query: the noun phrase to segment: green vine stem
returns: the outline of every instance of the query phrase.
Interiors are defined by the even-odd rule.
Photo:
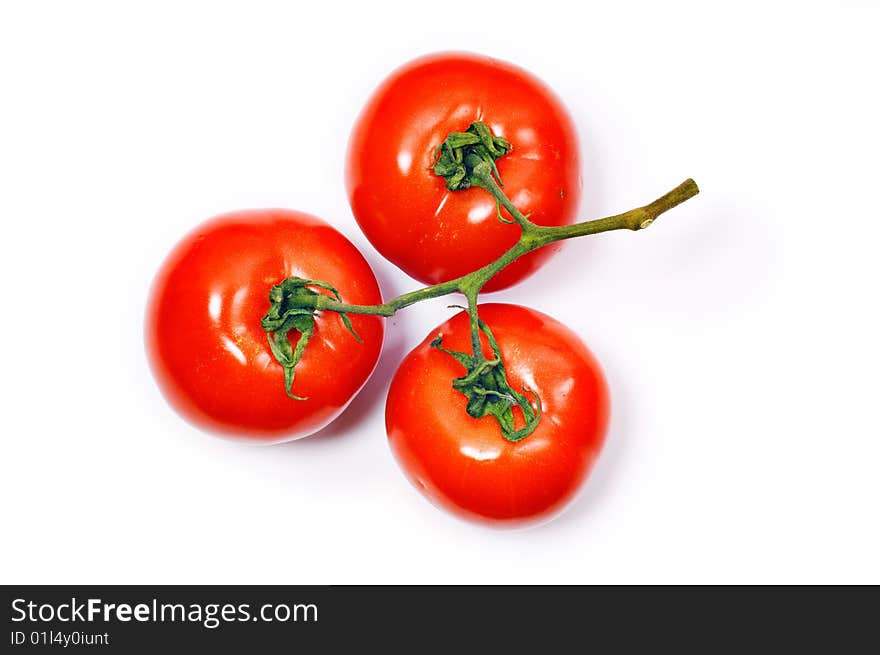
[[[316,297],[314,309],[389,317],[401,309],[422,301],[455,293],[461,293],[466,297],[477,294],[491,278],[515,260],[527,253],[558,241],[616,230],[627,230],[638,231],[649,227],[659,216],[697,194],[699,190],[694,180],[689,179],[647,205],[620,214],[570,225],[553,227],[539,226],[531,222],[513,207],[512,215],[524,224],[519,241],[495,261],[464,276],[403,294],[379,305],[361,305],[344,303],[322,294]],[[498,193],[507,200],[499,187]]]
[[[698,185],[690,178],[647,205],[620,214],[563,226],[541,226],[532,222],[516,208],[503,191],[496,160],[512,151],[513,146],[503,138],[493,135],[485,123],[472,123],[466,132],[453,133],[436,149],[433,173],[445,179],[447,190],[458,191],[473,187],[483,188],[496,200],[498,219],[505,223],[517,223],[521,229],[520,240],[495,261],[464,276],[403,294],[378,305],[360,305],[343,302],[336,291],[326,283],[291,278],[276,285],[269,294],[272,307],[262,321],[273,353],[285,369],[285,384],[288,395],[299,400],[292,392],[293,371],[312,333],[314,316],[319,311],[336,311],[354,335],[347,314],[373,315],[389,317],[401,309],[424,300],[459,292],[467,301],[471,338],[472,354],[460,353],[443,348],[440,334],[431,345],[454,358],[467,370],[465,375],[453,381],[453,386],[468,397],[468,413],[475,418],[491,415],[497,420],[504,437],[510,441],[518,441],[531,434],[540,420],[540,400],[535,395],[535,406],[531,405],[523,394],[512,389],[507,381],[499,348],[489,328],[478,316],[478,295],[488,281],[512,262],[530,252],[559,241],[621,229],[637,231],[647,228],[661,215],[699,193]],[[512,410],[519,406],[526,424],[523,428],[515,429]],[[301,332],[295,350],[291,351],[287,335],[291,328]],[[493,352],[493,358],[487,359],[483,351],[481,334],[485,335]],[[328,290],[332,295],[310,291],[306,285]],[[511,219],[502,217],[502,207]]]

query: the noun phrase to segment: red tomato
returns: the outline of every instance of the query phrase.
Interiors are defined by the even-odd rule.
[[[171,405],[191,423],[206,430],[263,442],[277,442],[299,438],[315,432],[339,415],[367,380],[376,365],[383,342],[383,323],[379,317],[351,315],[351,324],[364,341],[360,344],[334,312],[319,313],[314,333],[296,370],[293,391],[308,400],[296,401],[285,393],[283,369],[273,356],[260,321],[269,308],[270,287],[291,276],[324,281],[336,287],[344,301],[362,304],[382,303],[378,284],[366,260],[344,236],[318,218],[296,211],[274,209],[235,212],[206,221],[183,239],[166,259],[154,283],[146,315],[146,349],[160,389]],[[293,341],[299,334],[291,331],[289,338]]]
[[[524,70],[503,62],[478,55],[445,53],[423,57],[397,70],[375,91],[355,124],[348,149],[346,179],[350,203],[359,225],[377,250],[415,279],[429,285],[453,279],[494,261],[518,240],[520,228],[497,220],[495,202],[486,190],[475,188],[455,192],[446,190],[444,180],[431,171],[436,147],[452,132],[464,132],[473,121],[484,121],[496,135],[511,141],[514,150],[496,162],[505,192],[517,208],[538,224],[551,226],[572,223],[578,208],[581,184],[577,137],[571,120],[560,100],[542,82]],[[533,273],[559,244],[533,252],[510,265],[486,285],[486,291],[506,288]]]
[[[511,387],[518,390],[525,386],[537,393],[544,412],[535,432],[516,443],[505,440],[494,418],[473,419],[466,412],[467,397],[452,388],[452,380],[463,375],[465,369],[450,356],[429,345],[439,333],[447,349],[470,352],[468,315],[463,311],[431,332],[404,360],[391,383],[386,408],[386,424],[391,448],[410,481],[435,503],[462,517],[499,526],[514,526],[546,520],[564,507],[579,490],[602,446],[609,417],[609,392],[599,364],[577,335],[551,317],[524,307],[505,304],[481,305],[480,314],[498,341]],[[484,351],[487,357],[493,355],[484,336]]]

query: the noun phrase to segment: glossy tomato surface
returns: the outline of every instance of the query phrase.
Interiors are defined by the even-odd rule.
[[[541,226],[572,223],[577,211],[581,186],[577,137],[567,110],[550,89],[530,73],[505,62],[473,54],[449,53],[427,56],[410,63],[392,73],[373,94],[355,124],[349,143],[346,176],[350,205],[360,226],[377,250],[411,276],[430,285],[461,276],[493,261],[518,240],[519,226],[502,224],[497,218],[494,200],[484,189],[474,188],[454,192],[446,190],[444,180],[431,171],[435,150],[449,133],[465,131],[473,121],[484,121],[495,134],[511,141],[514,150],[497,161],[506,194],[520,210]],[[514,262],[487,284],[486,291],[509,287],[532,273],[559,245],[543,248]]]
[[[409,480],[433,502],[461,517],[501,527],[516,526],[544,521],[563,509],[578,492],[602,446],[609,418],[609,393],[599,364],[577,335],[555,319],[529,308],[505,304],[482,304],[479,315],[488,324],[498,341],[511,387],[533,389],[539,396],[544,416],[533,433],[515,444],[504,439],[494,418],[472,419],[466,412],[466,397],[452,388],[451,382],[465,371],[452,357],[430,346],[430,342],[440,333],[447,349],[470,352],[468,317],[463,311],[431,332],[404,360],[392,382],[386,406],[386,424],[391,448]],[[484,337],[485,356],[493,355]]]
[[[163,395],[184,418],[203,429],[225,435],[271,443],[298,438],[315,432],[337,417],[367,380],[376,365],[383,342],[382,318],[351,315],[352,325],[364,341],[359,343],[333,312],[319,314],[314,333],[296,370],[293,391],[308,400],[294,401],[285,394],[283,369],[273,357],[260,321],[270,306],[268,295],[271,287],[289,276],[326,281],[337,288],[344,302],[367,304],[381,303],[379,286],[366,260],[344,236],[318,218],[296,211],[274,209],[234,212],[206,221],[179,242],[163,264],[155,280],[147,308],[145,334],[148,357]],[[294,340],[299,334],[293,330],[288,337]]]

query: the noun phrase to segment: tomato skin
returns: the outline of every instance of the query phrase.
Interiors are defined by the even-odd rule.
[[[351,323],[364,342],[359,344],[334,312],[320,313],[316,320],[315,331],[295,371],[294,392],[309,399],[299,402],[285,394],[283,369],[273,357],[259,319],[269,310],[269,288],[289,276],[326,281],[338,288],[343,301],[366,304],[382,303],[378,284],[366,260],[344,236],[318,218],[292,210],[270,209],[233,212],[204,222],[179,242],[164,262],[154,282],[146,313],[145,336],[147,355],[163,396],[186,420],[206,431],[267,444],[300,438],[319,430],[340,414],[374,370],[383,344],[383,322],[379,317],[351,315]]]
[[[609,419],[609,391],[599,364],[577,335],[555,319],[529,308],[506,304],[480,305],[480,316],[491,328],[499,344],[511,387],[520,390],[524,385],[538,393],[544,414],[535,432],[516,444],[504,439],[494,418],[472,419],[466,412],[467,397],[451,388],[452,380],[465,372],[453,358],[429,345],[439,333],[446,348],[470,353],[468,317],[463,311],[435,329],[404,359],[390,386],[386,407],[386,426],[392,451],[410,481],[434,503],[463,518],[498,527],[516,527],[545,521],[563,509],[577,494],[601,448]],[[484,354],[492,355],[484,336]]]
[[[495,203],[487,191],[477,188],[453,192],[446,190],[444,180],[431,172],[435,148],[452,132],[462,132],[475,120],[484,120],[496,135],[506,137],[513,145],[513,151],[497,161],[505,192],[521,212],[538,224],[551,226],[571,223],[576,217],[581,187],[577,134],[567,111],[555,94],[532,74],[510,64],[479,55],[462,53],[442,53],[419,58],[392,73],[375,91],[355,123],[348,147],[346,181],[351,207],[362,230],[379,252],[414,278],[428,285],[453,279],[494,261],[518,240],[520,229],[497,221]],[[556,244],[522,257],[493,278],[483,290],[490,291],[506,288],[530,275],[560,246]]]

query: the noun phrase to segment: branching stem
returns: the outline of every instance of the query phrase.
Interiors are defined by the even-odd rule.
[[[401,309],[424,300],[460,292],[466,299],[472,354],[454,351],[443,346],[443,335],[437,335],[430,345],[455,358],[465,369],[465,374],[452,382],[452,386],[468,398],[467,413],[474,418],[495,417],[506,440],[518,442],[532,433],[541,419],[541,401],[534,389],[531,402],[527,396],[530,390],[512,388],[507,378],[500,348],[490,328],[478,316],[478,295],[488,281],[521,256],[558,241],[620,229],[637,231],[649,227],[660,215],[697,194],[699,190],[695,182],[689,179],[649,204],[614,216],[562,226],[544,226],[536,224],[518,210],[503,191],[496,160],[510,153],[513,146],[506,139],[494,135],[485,123],[475,122],[464,132],[450,134],[435,152],[434,173],[445,179],[447,190],[458,191],[479,186],[495,199],[499,221],[519,225],[521,232],[518,241],[495,261],[459,278],[406,293],[378,305],[360,305],[343,302],[338,292],[328,282],[291,278],[278,282],[270,292],[271,308],[262,321],[274,356],[284,369],[286,392],[295,400],[305,400],[291,392],[295,369],[314,330],[315,315],[319,311],[335,311],[354,338],[360,339],[348,318],[349,314],[391,316]],[[296,349],[292,348],[288,336],[292,330],[299,333]],[[493,354],[487,359],[483,347],[484,335]],[[522,427],[516,427],[513,409],[521,413]],[[322,289],[330,294],[317,292],[312,287]],[[502,208],[511,218],[502,216]]]
[[[500,201],[502,206],[522,226],[522,233],[518,242],[495,261],[479,269],[459,278],[406,293],[378,305],[360,305],[341,302],[321,293],[314,298],[315,309],[356,314],[376,315],[390,317],[401,309],[421,301],[460,292],[467,299],[470,310],[471,301],[491,278],[515,260],[527,253],[555,242],[610,231],[624,229],[638,231],[649,227],[659,216],[697,194],[699,190],[694,180],[689,179],[647,205],[617,215],[563,226],[546,227],[534,224],[513,206],[497,184],[483,186]]]

